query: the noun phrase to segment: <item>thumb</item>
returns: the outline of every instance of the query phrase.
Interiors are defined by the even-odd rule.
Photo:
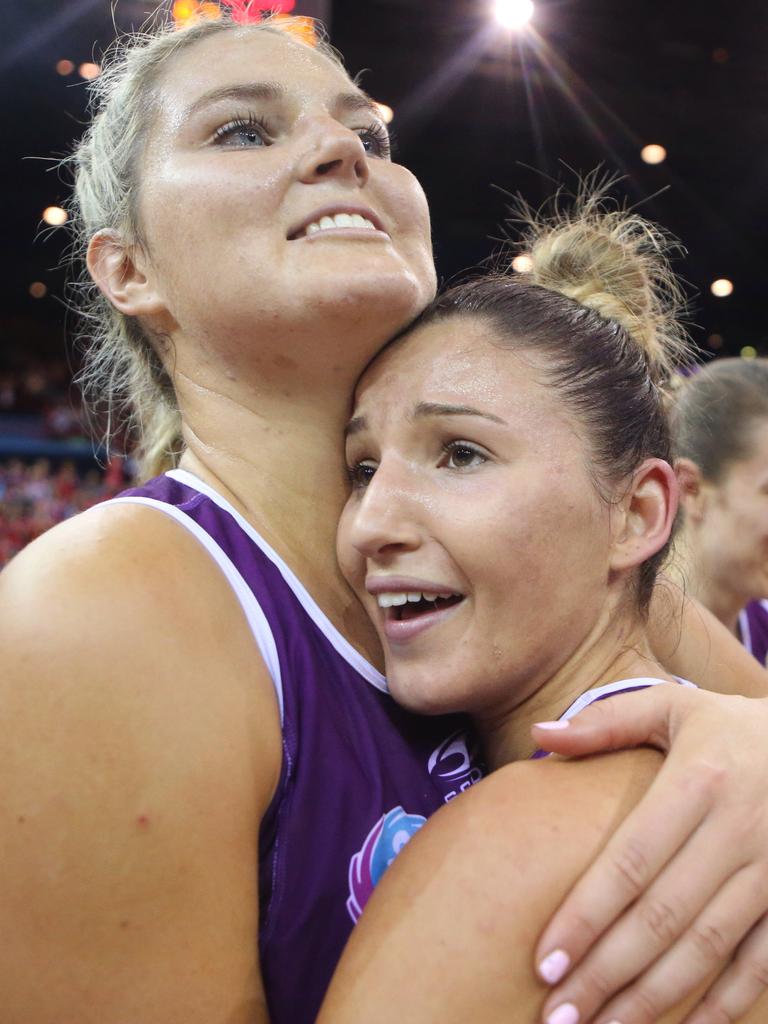
[[[574,717],[566,721],[537,723],[532,728],[532,737],[541,749],[566,756],[577,756],[643,745],[649,745],[667,752],[671,741],[673,713],[680,711],[680,701],[688,698],[682,687],[671,684],[654,686],[632,693],[625,693],[598,700]]]

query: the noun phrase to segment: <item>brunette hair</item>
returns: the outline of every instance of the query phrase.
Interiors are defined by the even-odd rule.
[[[584,427],[597,488],[606,498],[648,456],[671,460],[670,435],[663,385],[671,370],[689,347],[679,316],[684,306],[683,294],[669,267],[668,252],[677,245],[662,231],[636,214],[610,206],[601,193],[584,189],[566,210],[559,197],[536,215],[526,208],[523,248],[529,270],[512,274],[508,258],[490,274],[465,281],[439,295],[416,322],[420,325],[458,316],[480,317],[488,322],[502,347],[543,354],[546,378]],[[642,565],[637,580],[638,606],[646,610],[658,571],[667,551],[667,546]]]
[[[717,361],[703,368],[688,378],[679,386],[672,414],[672,425],[675,457],[686,457],[696,463],[705,479],[718,484],[733,463],[749,457],[752,450],[754,428],[758,421],[768,419],[768,359],[747,360],[732,358]]]
[[[126,316],[111,305],[88,275],[85,262],[89,241],[100,230],[115,231],[127,246],[143,246],[138,210],[141,157],[161,99],[159,84],[168,62],[203,39],[223,33],[279,33],[294,45],[306,45],[301,36],[302,23],[288,17],[241,25],[225,10],[217,20],[199,19],[178,30],[167,20],[161,20],[147,30],[119,38],[105,54],[100,75],[90,85],[91,124],[67,162],[74,168],[74,190],[69,208],[73,262],[77,270],[72,303],[82,322],[77,341],[83,361],[77,379],[87,406],[104,425],[103,441],[108,445],[119,430],[132,437],[139,478],[148,478],[176,465],[183,448],[181,419],[171,378],[158,351],[164,340],[150,337],[136,318]],[[318,43],[318,50],[342,68],[339,56],[322,37]]]

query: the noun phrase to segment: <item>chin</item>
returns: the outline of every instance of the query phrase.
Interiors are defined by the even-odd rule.
[[[401,706],[414,713],[427,716],[436,716],[461,712],[466,708],[466,695],[460,692],[438,667],[429,672],[425,680],[410,679],[403,673],[399,679],[397,674],[387,674],[389,692],[395,701]]]

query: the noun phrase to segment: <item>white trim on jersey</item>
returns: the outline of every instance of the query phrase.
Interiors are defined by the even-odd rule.
[[[639,677],[626,679],[611,683],[586,691],[560,716],[560,720],[566,720],[572,718],[586,707],[598,700],[609,695],[636,688],[653,686],[668,683],[669,681],[651,677]],[[675,676],[679,684],[689,687],[696,688],[694,684],[687,680]]]
[[[174,519],[195,536],[216,562],[232,588],[245,615],[257,645],[274,684],[279,707],[281,724],[284,716],[284,702],[280,663],[276,645],[270,625],[254,594],[232,561],[209,534],[196,522],[177,507],[157,499],[139,496],[126,496],[112,499],[102,504],[133,503],[155,508]]]
[[[344,660],[378,690],[389,693],[385,677],[358,652],[341,634],[318,605],[295,574],[284,561],[244,517],[221,495],[212,487],[188,471],[179,469],[168,470],[166,475],[189,487],[202,493],[230,515],[275,566],[306,612],[331,645]]]
[[[745,608],[739,613],[738,620],[738,625],[741,641],[748,653],[754,656],[749,619]],[[765,602],[760,602],[764,604]]]

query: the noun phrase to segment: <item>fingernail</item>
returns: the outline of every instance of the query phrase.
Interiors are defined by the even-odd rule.
[[[540,962],[538,967],[539,973],[543,980],[551,985],[558,983],[569,969],[571,961],[569,956],[565,951],[558,949],[549,954]]]
[[[546,1019],[545,1024],[578,1024],[579,1018],[579,1013],[576,1007],[570,1003],[565,1003],[555,1009]]]
[[[569,728],[570,724],[570,720],[556,720],[554,721],[547,721],[534,723],[535,727],[540,729],[554,731]]]

